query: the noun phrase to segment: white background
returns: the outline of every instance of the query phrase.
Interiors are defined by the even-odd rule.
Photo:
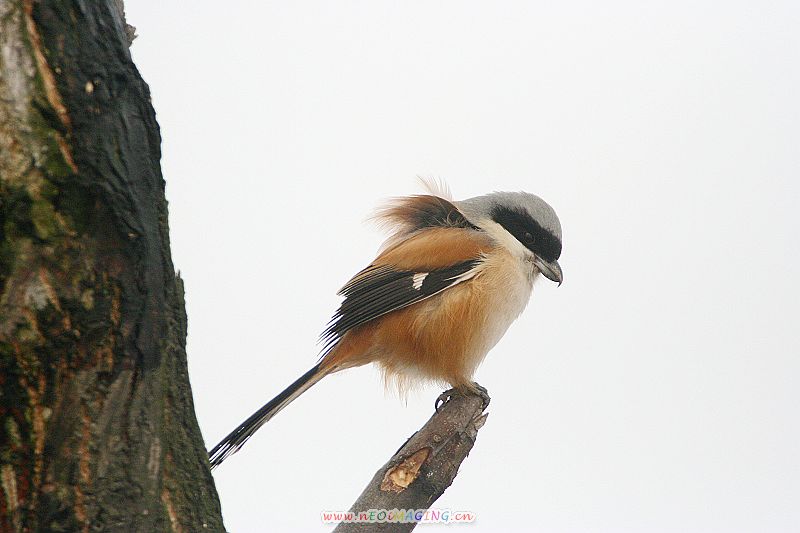
[[[558,211],[564,228],[563,287],[540,280],[527,311],[490,354],[475,378],[492,393],[491,414],[460,474],[435,507],[476,512],[475,524],[429,528],[445,531],[640,532],[787,532],[800,530],[800,342],[799,219],[800,183],[800,4],[793,2],[140,2],[128,0],[128,19],[139,31],[131,53],[150,87],[162,132],[174,262],[187,284],[189,366],[199,422],[209,447],[316,361],[318,335],[338,304],[336,289],[371,260],[384,235],[364,220],[387,197],[421,192],[415,175],[441,176],[460,199],[496,190],[526,190],[544,197]],[[214,473],[229,531],[324,531],[319,511],[347,509],[376,470],[430,414],[439,387],[423,387],[404,401],[384,392],[377,372],[371,366],[328,378],[278,416]]]

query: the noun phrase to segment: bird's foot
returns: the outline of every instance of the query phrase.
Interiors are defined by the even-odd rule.
[[[485,410],[488,406],[491,400],[491,399],[486,388],[480,385],[476,381],[471,384],[474,386],[475,390],[474,392],[482,399],[482,410]]]
[[[471,384],[463,387],[456,387],[445,391],[438,396],[435,405],[435,411],[438,412],[442,406],[450,400],[454,396],[458,394],[464,395],[467,394],[473,394],[479,396],[482,401],[482,410],[485,410],[488,406],[491,399],[486,388],[473,381]]]
[[[435,402],[435,411],[439,412],[441,406],[445,404],[450,400],[453,395],[459,392],[457,388],[452,388],[445,391],[438,396]]]

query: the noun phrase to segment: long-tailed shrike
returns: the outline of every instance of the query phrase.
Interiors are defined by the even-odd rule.
[[[235,429],[209,452],[212,468],[236,451],[267,421],[322,378],[334,372],[376,362],[389,378],[403,380],[419,378],[448,383],[455,389],[476,389],[472,376],[480,362],[525,308],[538,274],[561,284],[562,272],[558,261],[562,247],[560,222],[553,209],[539,197],[525,192],[498,192],[454,202],[444,190],[436,189],[429,194],[398,198],[379,212],[377,217],[394,229],[380,254],[339,291],[344,299],[322,335],[323,351],[318,363]]]

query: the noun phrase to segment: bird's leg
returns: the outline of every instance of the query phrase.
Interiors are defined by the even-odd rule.
[[[452,388],[445,391],[438,396],[435,405],[435,410],[438,412],[442,405],[446,404],[455,394],[473,394],[479,396],[482,401],[482,409],[485,410],[488,406],[491,399],[486,388],[473,381],[471,384]]]

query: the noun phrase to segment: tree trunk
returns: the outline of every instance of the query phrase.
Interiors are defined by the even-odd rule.
[[[0,531],[223,531],[220,507],[195,415],[187,373],[185,346],[186,326],[182,283],[174,271],[170,254],[164,182],[160,170],[160,137],[148,89],[131,60],[123,13],[115,1],[0,0]]]

